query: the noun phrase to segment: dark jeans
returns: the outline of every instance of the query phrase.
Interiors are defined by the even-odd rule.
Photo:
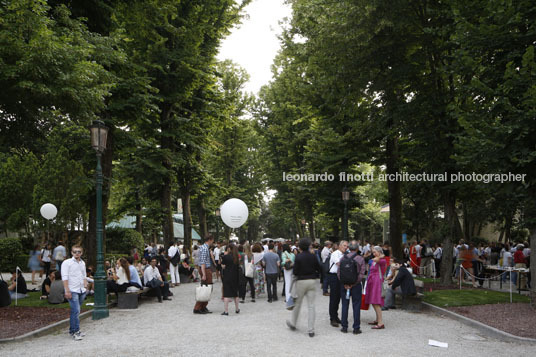
[[[327,293],[328,291],[328,283],[327,272],[326,274],[323,270],[321,273],[323,275],[322,284],[323,293]]]
[[[45,278],[49,276],[50,272],[51,264],[51,262],[43,262],[44,264]]]
[[[439,278],[440,276],[441,263],[441,259],[436,259],[434,258],[436,273],[436,278]]]
[[[268,299],[270,301],[279,299],[277,297],[277,283],[278,275],[277,273],[275,274],[265,274],[266,276],[267,285]]]
[[[147,295],[152,296],[156,296],[159,300],[163,297],[168,297],[169,293],[169,283],[167,282],[163,282],[163,286],[159,286],[150,289]]]
[[[254,278],[244,277],[246,276],[242,274],[240,278],[239,292],[239,296],[241,300],[244,300],[246,295],[246,288],[248,283],[249,283],[251,295],[251,299],[255,299],[255,293]]]
[[[362,289],[361,282],[350,289],[350,294],[352,303],[353,317],[354,320],[353,325],[354,330],[360,328],[360,313],[361,301]],[[348,328],[348,320],[349,304],[350,300],[346,298],[346,290],[341,283],[340,291],[342,307],[341,324],[343,328]]]
[[[328,281],[330,291],[329,308],[330,321],[339,321],[338,315],[338,311],[340,300],[340,292],[341,294],[340,283],[337,274],[328,273],[326,277]]]

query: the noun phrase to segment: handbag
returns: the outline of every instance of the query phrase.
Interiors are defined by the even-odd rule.
[[[289,256],[288,255],[287,253],[287,258],[284,265],[284,269],[287,270],[292,270],[293,268],[293,263]]]
[[[253,278],[254,276],[254,267],[252,263],[248,261],[245,261],[244,265],[245,269],[245,276],[248,278]]]
[[[195,291],[196,297],[196,301],[199,302],[209,302],[211,297],[212,289],[212,285],[201,285],[197,287],[196,288],[196,293]]]
[[[361,299],[361,305],[360,309],[363,310],[369,310],[370,305],[365,303],[366,292],[367,282],[365,282],[363,289],[363,291]]]

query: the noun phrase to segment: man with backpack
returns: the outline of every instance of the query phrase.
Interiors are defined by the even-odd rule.
[[[360,313],[362,289],[361,283],[365,273],[365,261],[358,253],[359,244],[354,239],[348,246],[350,252],[343,255],[340,260],[339,265],[338,277],[340,282],[342,308],[341,321],[341,332],[347,333],[348,325],[348,316],[350,296],[352,300],[353,315],[354,319],[353,326],[353,334],[360,334]]]

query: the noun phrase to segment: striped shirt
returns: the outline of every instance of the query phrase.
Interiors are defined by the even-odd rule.
[[[207,268],[211,267],[211,261],[209,249],[208,245],[205,243],[200,247],[199,252],[199,266],[200,266],[204,264],[206,269]]]

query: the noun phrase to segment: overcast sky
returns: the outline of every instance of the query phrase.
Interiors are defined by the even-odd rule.
[[[249,16],[249,19],[244,19],[242,25],[238,28],[234,28],[231,33],[222,43],[218,57],[219,60],[229,59],[238,64],[246,70],[250,76],[250,80],[247,84],[245,90],[256,94],[262,85],[267,84],[270,80],[272,76],[270,67],[276,54],[280,47],[277,35],[281,33],[281,27],[279,23],[283,18],[292,16],[290,7],[283,4],[283,0],[254,0],[244,9]]]

